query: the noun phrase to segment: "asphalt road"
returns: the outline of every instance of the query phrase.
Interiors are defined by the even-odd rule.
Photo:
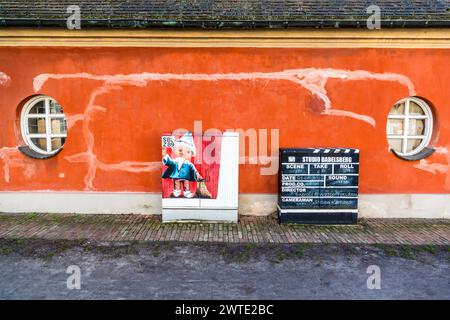
[[[105,243],[42,241],[33,240],[23,241],[0,240],[0,299],[450,299],[450,247],[410,247],[343,245],[240,245],[209,244],[139,243]],[[368,267],[374,265],[380,269],[380,289],[368,289],[367,280],[374,273],[367,273]],[[67,282],[73,287],[78,283],[74,278],[78,266],[80,271],[80,289],[68,289]],[[69,266],[76,266],[71,269],[71,274],[66,273]],[[379,283],[372,279],[371,284]]]

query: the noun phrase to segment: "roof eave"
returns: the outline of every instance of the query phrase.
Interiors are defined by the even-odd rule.
[[[82,28],[119,28],[130,29],[153,28],[186,28],[209,29],[273,29],[296,28],[366,28],[366,19],[319,19],[297,20],[194,20],[167,19],[163,20],[141,19],[82,19],[81,24]],[[43,28],[48,27],[67,28],[67,19],[23,18],[6,19],[0,17],[0,27],[32,27]],[[385,19],[381,21],[381,28],[450,28],[450,20],[426,20]]]

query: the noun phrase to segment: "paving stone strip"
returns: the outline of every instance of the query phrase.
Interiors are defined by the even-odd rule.
[[[329,225],[295,225],[287,224],[279,225],[275,215],[267,217],[248,217],[242,216],[238,224],[214,223],[162,223],[160,216],[129,215],[87,215],[65,214],[16,214],[0,213],[0,238],[29,238],[74,240],[79,239],[90,239],[98,241],[186,241],[195,242],[199,241],[231,243],[375,243],[417,245],[450,245],[450,220],[442,219],[360,219],[357,225],[345,226]]]

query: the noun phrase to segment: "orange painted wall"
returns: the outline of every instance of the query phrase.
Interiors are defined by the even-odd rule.
[[[113,191],[160,192],[161,186],[159,162],[161,158],[160,134],[176,128],[193,129],[194,120],[203,120],[203,128],[233,129],[242,128],[269,129],[280,128],[280,147],[352,147],[361,149],[360,192],[365,193],[448,193],[450,189],[449,155],[445,148],[450,149],[450,116],[449,99],[450,77],[450,51],[441,49],[292,49],[207,48],[0,48],[0,71],[11,78],[0,86],[0,191],[28,190]],[[32,81],[41,74],[67,74],[86,73],[97,75],[140,74],[144,72],[162,74],[200,74],[204,75],[227,74],[237,79],[239,73],[272,74],[286,70],[306,68],[351,70],[364,70],[370,73],[394,73],[404,75],[413,83],[417,94],[431,102],[437,117],[434,144],[439,151],[420,163],[400,160],[389,152],[385,134],[386,118],[389,110],[396,101],[409,95],[407,85],[394,81],[367,79],[345,81],[341,79],[329,79],[325,87],[333,108],[373,117],[376,123],[375,127],[366,122],[351,117],[322,114],[324,102],[300,84],[274,76],[270,79],[191,80],[145,81],[105,84],[104,80],[78,78],[48,79],[36,93]],[[65,148],[56,157],[45,160],[34,160],[26,157],[14,148],[18,146],[17,109],[23,99],[37,93],[48,94],[60,103],[69,119],[70,128]],[[240,165],[240,193],[277,193],[277,176],[261,176],[259,165]],[[107,110],[93,112],[87,128],[81,118],[89,103],[103,107]],[[86,132],[92,132],[93,143],[92,153],[86,154],[87,147]],[[93,167],[96,158],[99,162]]]

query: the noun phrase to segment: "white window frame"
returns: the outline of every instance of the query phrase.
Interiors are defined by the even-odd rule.
[[[63,146],[57,149],[52,151],[51,138],[67,138],[67,133],[62,133],[56,134],[51,132],[51,119],[61,119],[65,120],[65,116],[64,112],[62,113],[54,114],[50,113],[50,101],[56,102],[56,100],[49,96],[45,95],[39,95],[28,100],[22,109],[21,116],[21,130],[22,136],[26,144],[34,151],[40,154],[47,155],[52,155],[58,152]],[[47,133],[43,134],[29,133],[28,118],[45,118],[46,132]],[[45,110],[45,114],[30,114],[30,109],[43,100],[44,102]],[[43,150],[37,146],[32,142],[31,138],[45,138],[46,142],[47,150]]]
[[[412,156],[420,153],[423,149],[429,145],[432,136],[433,128],[433,115],[431,109],[428,104],[424,101],[418,98],[414,97],[408,97],[397,102],[395,105],[404,103],[404,115],[398,115],[390,114],[392,108],[389,110],[388,119],[386,127],[386,134],[388,139],[402,139],[402,148],[401,152],[396,151],[397,154],[401,156]],[[409,135],[409,131],[410,119],[417,119],[424,120],[424,134],[419,136]],[[396,135],[388,134],[389,120],[403,120],[403,135]],[[411,152],[406,152],[408,139],[422,139],[421,144]],[[420,106],[424,112],[424,115],[414,115],[410,114],[410,103],[413,102]]]

